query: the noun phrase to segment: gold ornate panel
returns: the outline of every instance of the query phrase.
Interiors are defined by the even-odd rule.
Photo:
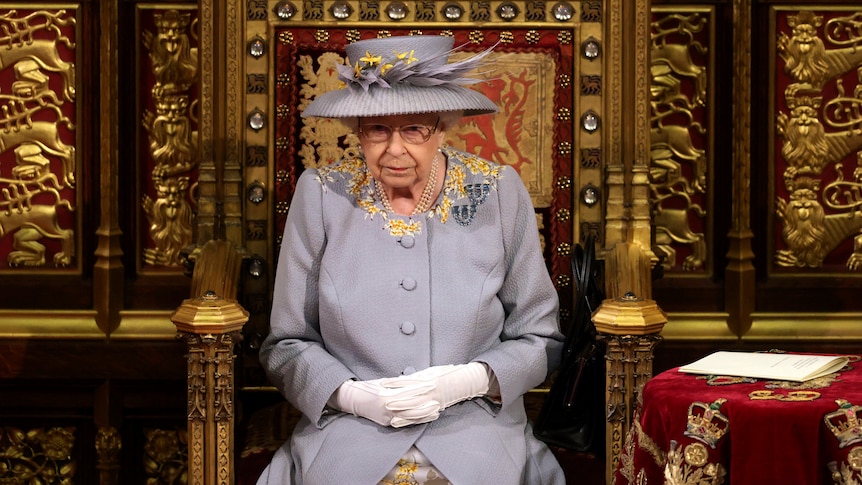
[[[701,203],[706,224],[698,227],[701,217],[689,210],[688,227],[706,238],[706,263],[701,269],[665,268],[664,277],[656,281],[657,299],[669,314],[662,348],[697,347],[702,343],[774,346],[790,341],[795,349],[856,344],[860,338],[858,289],[862,288],[860,248],[860,152],[862,40],[862,9],[854,2],[764,2],[737,0],[702,6],[669,1],[653,0],[651,96],[678,90],[691,101],[698,72],[706,74],[706,103],[686,111],[683,124],[691,134],[692,161],[702,149],[707,157],[706,191],[693,193],[690,207]],[[656,21],[662,18],[689,18],[696,13],[708,20],[698,33],[691,22],[675,34],[675,44],[689,45],[683,56],[665,55],[664,65],[656,65]],[[663,175],[667,167],[653,141],[651,176]],[[688,71],[674,67],[674,58],[697,67]],[[666,361],[675,365],[684,357],[678,352]],[[655,218],[657,240],[662,230],[661,217]],[[694,131],[694,119],[704,131]],[[685,167],[678,155],[671,160]],[[685,176],[690,188],[695,178]],[[664,73],[677,79],[661,79]],[[696,46],[706,43],[706,52]]]
[[[137,61],[139,103],[135,114],[138,120],[136,160],[137,201],[139,205],[135,258],[139,270],[143,272],[182,271],[182,251],[194,241],[194,213],[197,209],[197,182],[200,159],[198,128],[201,101],[198,92],[199,68],[197,30],[198,11],[196,7],[144,4],[136,7]]]
[[[713,100],[714,58],[710,47],[714,45],[715,11],[710,7],[658,7],[653,9],[650,54],[650,166],[649,170],[651,210],[655,229],[654,249],[668,277],[680,274],[710,275],[713,270],[713,218],[711,181],[713,177]]]
[[[143,448],[144,455],[142,459],[146,483],[161,484],[191,483],[188,479],[189,470],[188,453],[188,435],[186,430],[144,429],[145,441]]]
[[[777,7],[772,10],[774,49],[772,104],[774,149],[771,153],[770,174],[771,206],[769,264],[770,273],[778,276],[801,275],[845,275],[862,272],[862,74],[862,9],[855,7],[806,9]]]
[[[72,457],[72,450],[76,443],[75,437],[76,427],[50,427],[26,429],[11,427],[1,427],[0,433],[0,483],[74,483],[78,463]]]
[[[76,101],[76,65],[79,65],[77,12],[77,4],[58,4],[43,8],[5,6],[0,9],[0,146],[0,273],[76,272],[81,270],[80,245],[81,221],[78,158],[79,133],[77,128],[80,119]]]

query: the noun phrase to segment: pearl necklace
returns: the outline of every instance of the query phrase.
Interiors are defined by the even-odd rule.
[[[436,185],[439,151],[433,158],[428,180],[423,190],[419,201],[409,216],[414,216],[428,211],[432,203],[432,196]],[[391,213],[395,213],[381,183],[375,179],[374,184],[375,193],[380,200],[385,210]]]

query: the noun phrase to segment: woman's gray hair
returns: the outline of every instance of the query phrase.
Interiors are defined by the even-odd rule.
[[[460,120],[463,116],[463,111],[446,111],[438,114],[440,120],[438,125],[438,129],[446,131],[455,126]]]

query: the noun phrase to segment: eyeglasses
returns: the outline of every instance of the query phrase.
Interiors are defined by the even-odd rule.
[[[391,138],[394,131],[398,131],[402,139],[409,144],[422,144],[428,141],[433,133],[435,133],[439,122],[439,117],[433,127],[420,124],[409,124],[394,128],[384,124],[376,123],[361,124],[359,127],[360,134],[368,141],[374,143],[379,143],[388,142]]]

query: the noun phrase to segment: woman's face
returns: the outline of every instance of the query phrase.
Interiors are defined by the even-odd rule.
[[[433,113],[360,118],[359,123],[359,136],[366,163],[373,177],[388,189],[395,191],[407,191],[418,193],[424,189],[428,179],[432,162],[443,140],[445,134],[438,124],[439,117]],[[423,142],[423,135],[431,133],[428,139]]]

